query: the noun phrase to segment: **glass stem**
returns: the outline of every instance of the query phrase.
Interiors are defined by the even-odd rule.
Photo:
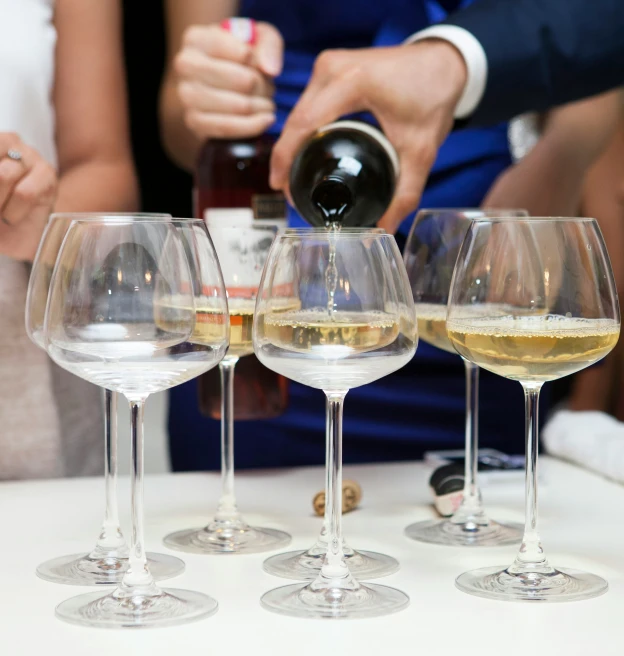
[[[131,422],[131,507],[132,529],[129,559],[129,566],[120,586],[122,590],[131,590],[138,593],[138,588],[154,589],[154,581],[147,566],[144,537],[144,503],[143,492],[144,470],[144,442],[143,427],[144,399],[139,400],[130,400]]]
[[[326,392],[328,413],[327,422],[329,439],[328,444],[328,463],[326,501],[326,518],[328,534],[328,547],[319,577],[326,580],[344,579],[350,576],[349,571],[344,559],[342,532],[342,425],[343,407],[346,391],[337,391],[335,392]]]
[[[330,504],[328,503],[329,497],[329,490],[332,483],[332,477],[331,458],[332,448],[331,444],[332,440],[331,429],[331,414],[332,410],[329,398],[326,395],[326,447],[325,470],[325,507],[324,511],[323,524],[319,538],[319,542],[326,547],[331,519]]]
[[[540,573],[551,573],[555,571],[548,563],[541,544],[538,529],[538,496],[537,492],[538,462],[538,407],[541,384],[523,384],[525,400],[526,434],[526,476],[525,481],[526,489],[525,528],[522,542],[514,564],[507,570],[513,574]]]
[[[240,515],[237,508],[234,490],[234,387],[234,371],[239,358],[235,356],[226,356],[219,365],[221,380],[222,394],[221,417],[221,463],[222,491],[216,516],[216,521],[227,522],[234,522],[240,520]]]
[[[118,398],[116,393],[106,389],[104,413],[105,429],[104,439],[105,451],[105,513],[99,537],[94,551],[90,554],[90,558],[128,558],[128,549],[120,525],[118,513],[117,485],[118,463],[117,458],[118,446],[117,423],[117,402]]]
[[[482,506],[482,499],[480,490],[477,482],[479,449],[478,444],[478,429],[479,423],[478,419],[479,399],[479,367],[470,361],[463,359],[465,367],[466,391],[465,448],[465,477],[462,502],[451,519],[452,523],[465,525],[465,529],[476,531],[481,527],[486,526],[489,521]]]

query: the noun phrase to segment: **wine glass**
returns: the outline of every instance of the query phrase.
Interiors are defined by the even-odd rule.
[[[532,218],[527,219],[509,218],[478,219],[473,222],[460,251],[452,281],[448,305],[447,326],[449,339],[461,356],[492,372],[521,383],[524,391],[526,411],[526,524],[521,546],[513,564],[507,568],[493,567],[469,572],[457,577],[456,585],[462,591],[479,596],[503,600],[534,601],[567,601],[591,598],[606,592],[607,582],[595,575],[575,570],[559,570],[550,565],[543,550],[538,530],[537,489],[538,425],[538,405],[540,389],[544,383],[575,373],[595,363],[609,353],[617,343],[620,331],[620,315],[612,270],[600,230],[595,219],[573,218]]]
[[[488,210],[476,209],[424,209],[418,213],[410,231],[404,251],[404,258],[416,306],[420,338],[433,346],[453,354],[457,353],[446,335],[446,308],[454,266],[463,240],[473,219],[490,216],[527,217],[529,213],[524,210]],[[427,520],[411,524],[404,530],[408,537],[423,542],[456,546],[499,546],[518,543],[522,535],[522,526],[515,523],[500,523],[490,520],[483,506],[478,481],[478,399],[479,367],[464,357],[466,385],[465,460],[465,476],[462,502],[450,518],[442,520]]]
[[[342,525],[342,414],[344,398],[349,389],[372,382],[404,366],[414,355],[417,344],[417,329],[413,301],[403,262],[394,237],[375,230],[342,229],[338,230],[288,230],[278,237],[269,254],[257,300],[253,337],[255,354],[265,366],[295,381],[325,391],[328,407],[329,456],[327,505],[329,509],[328,546],[320,572],[315,580],[306,584],[293,584],[267,592],[261,599],[262,606],[274,612],[303,617],[347,618],[376,616],[398,611],[406,607],[410,601],[404,593],[386,586],[359,583],[350,571],[343,550]],[[292,299],[296,299],[296,307],[283,311]]]
[[[328,539],[330,520],[330,506],[326,502],[324,512],[323,525],[317,541],[308,549],[277,554],[266,559],[263,564],[263,568],[267,573],[284,578],[302,581],[316,579],[322,566],[328,547]],[[394,558],[388,555],[374,552],[356,550],[349,546],[343,538],[343,553],[348,565],[350,572],[358,578],[366,580],[387,576],[399,570],[399,562]],[[331,481],[331,463],[330,459],[331,435],[329,430],[331,407],[326,398],[326,465],[325,498],[328,498]],[[369,231],[384,234],[385,230],[370,228]]]
[[[126,395],[131,411],[131,480],[132,532],[130,541],[129,566],[117,588],[111,594],[93,593],[71,598],[56,608],[57,617],[69,622],[98,627],[137,627],[179,624],[213,614],[218,604],[204,594],[182,590],[162,590],[156,586],[149,569],[144,550],[143,475],[143,408],[148,395],[182,383],[216,366],[226,352],[229,334],[229,321],[225,291],[217,259],[204,224],[199,220],[140,220],[106,217],[101,220],[76,220],[69,228],[58,256],[51,283],[44,324],[44,337],[48,352],[59,365],[90,382]]]
[[[117,393],[105,389],[105,428],[104,439],[105,461],[105,512],[99,536],[93,550],[87,554],[75,554],[58,557],[40,564],[36,570],[38,577],[52,582],[79,585],[115,584],[120,581],[128,566],[128,547],[122,532],[119,520],[117,494]],[[100,220],[105,217],[126,217],[135,220],[171,219],[171,215],[147,213],[57,213],[51,215],[45,229],[32,266],[26,302],[26,332],[36,345],[45,350],[43,335],[44,316],[52,273],[63,240],[73,220]],[[148,553],[148,561],[155,580],[163,580],[184,572],[184,562],[172,556]]]
[[[237,507],[234,489],[234,384],[234,371],[239,358],[253,354],[252,329],[257,292],[266,258],[278,228],[273,225],[239,225],[228,227],[211,224],[210,233],[218,255],[227,292],[231,331],[228,352],[219,365],[221,378],[222,397],[221,418],[221,466],[222,490],[216,514],[212,522],[202,528],[186,529],[169,534],[163,540],[169,548],[193,553],[210,554],[240,554],[261,552],[278,548],[289,543],[292,537],[285,532],[270,528],[249,526],[242,517]]]

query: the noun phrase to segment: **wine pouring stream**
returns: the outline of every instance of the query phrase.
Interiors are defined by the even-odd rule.
[[[300,150],[291,169],[290,188],[297,210],[313,226],[327,231],[327,263],[325,273],[325,285],[327,297],[327,318],[330,323],[336,323],[336,292],[339,282],[336,260],[336,247],[343,234],[358,228],[371,234],[383,234],[383,230],[374,228],[392,199],[398,173],[398,157],[392,146],[379,131],[367,124],[354,121],[340,121],[322,128]],[[263,566],[268,573],[295,580],[312,580],[317,576],[328,551],[328,536],[330,532],[330,502],[325,507],[323,526],[315,544],[307,550],[278,554],[267,559]],[[392,574],[399,569],[399,561],[387,555],[365,551],[356,551],[342,540],[341,549],[351,572],[361,578],[372,579]],[[330,499],[332,453],[335,449],[331,435],[332,403],[326,400],[326,455],[327,477],[325,488],[326,499]]]

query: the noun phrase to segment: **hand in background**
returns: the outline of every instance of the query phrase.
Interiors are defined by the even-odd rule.
[[[262,134],[275,120],[275,106],[272,98],[274,91],[272,79],[280,73],[283,65],[283,39],[277,30],[270,24],[258,22],[256,26],[256,42],[252,45],[244,43],[218,24],[190,26],[184,33],[181,48],[175,58],[174,66],[177,77],[177,91],[183,110],[185,124],[200,141],[210,138],[244,138]]]
[[[53,208],[57,192],[58,181],[56,171],[38,152],[24,143],[17,134],[0,132],[0,254],[19,260],[31,260],[34,256],[47,220]]]
[[[271,181],[272,187],[287,191],[290,167],[299,148],[314,131],[344,115],[360,111],[370,111],[378,120],[385,134],[395,147],[400,158],[400,175],[394,199],[378,226],[394,233],[406,215],[417,207],[424,186],[440,145],[452,127],[454,110],[464,88],[467,74],[463,58],[454,47],[444,41],[428,40],[413,45],[371,49],[325,51],[318,57],[308,86],[291,114],[273,151]]]

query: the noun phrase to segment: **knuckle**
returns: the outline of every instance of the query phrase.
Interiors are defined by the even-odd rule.
[[[331,76],[340,68],[343,60],[343,53],[339,50],[326,50],[321,52],[317,58],[314,65],[314,73]]]
[[[253,93],[256,87],[258,80],[257,75],[252,71],[250,70],[240,75],[239,87],[240,91],[245,94],[250,95]]]
[[[23,204],[28,205],[32,205],[36,204],[39,198],[40,194],[42,190],[35,189],[32,185],[21,185],[16,188],[13,194],[16,200]]]
[[[191,25],[186,28],[183,33],[182,38],[182,42],[183,46],[191,45],[195,43],[201,39],[202,35],[205,30],[201,27],[197,25]]]
[[[174,58],[173,65],[174,71],[180,76],[185,76],[191,74],[194,68],[194,57],[192,53],[187,50],[181,50]]]
[[[191,84],[187,82],[182,82],[178,84],[177,90],[179,98],[183,106],[188,107],[192,107],[194,98],[194,93],[193,88]]]
[[[16,171],[17,167],[10,166],[0,163],[0,186],[5,186],[12,185],[19,177]]]
[[[252,97],[248,96],[245,96],[237,100],[236,107],[236,113],[247,116],[254,114],[255,109]]]

